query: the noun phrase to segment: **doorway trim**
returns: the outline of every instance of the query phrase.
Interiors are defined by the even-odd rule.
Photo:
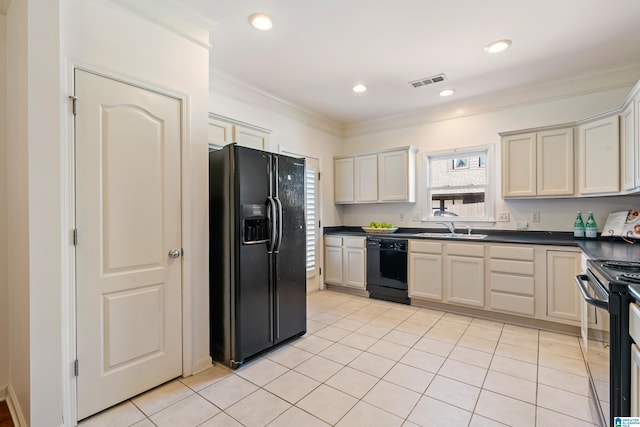
[[[61,187],[63,196],[62,205],[63,234],[61,238],[62,278],[62,319],[61,324],[62,350],[63,426],[70,427],[77,426],[77,379],[75,375],[77,313],[76,312],[76,278],[75,247],[73,241],[73,232],[75,225],[75,143],[74,117],[71,100],[75,94],[74,78],[76,69],[88,72],[176,99],[181,102],[181,129],[180,133],[181,173],[181,238],[183,251],[181,288],[182,292],[181,310],[182,328],[182,376],[192,375],[193,371],[193,324],[191,320],[192,308],[192,254],[193,243],[191,229],[191,194],[187,184],[191,180],[189,163],[190,157],[189,131],[188,127],[189,95],[88,64],[76,62],[64,56],[62,76],[62,93],[67,95],[69,99],[60,101],[68,103],[61,109]]]
[[[318,173],[321,173],[322,169],[322,157],[315,155],[305,154],[294,150],[290,150],[280,144],[277,151],[281,154],[288,155],[294,157],[311,158],[318,161]],[[318,276],[319,284],[319,290],[324,290],[325,288],[323,277],[321,271],[321,267],[324,265],[323,260],[323,250],[316,251],[316,262],[318,266],[319,278]],[[318,214],[317,219],[322,224],[322,183],[319,182],[320,191],[318,193],[318,205],[317,210]],[[322,248],[322,235],[320,232],[319,240],[319,244]]]

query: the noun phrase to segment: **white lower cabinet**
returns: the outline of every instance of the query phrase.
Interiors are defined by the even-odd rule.
[[[490,286],[490,294],[489,309],[530,316],[535,315],[535,289],[534,248],[530,246],[502,245],[492,245],[489,250]]]
[[[409,297],[417,297],[439,301],[443,301],[443,243],[435,241],[426,241],[410,240],[409,245],[409,278],[408,283],[409,293]]]
[[[581,296],[575,282],[575,276],[581,272],[581,253],[577,251],[569,251],[549,250],[547,253],[547,317],[580,322],[581,316]]]
[[[366,240],[364,237],[342,236],[332,236],[325,236],[324,282],[328,284],[340,285],[363,290],[366,288],[366,261],[365,248]]]
[[[485,294],[484,277],[484,267],[485,263],[484,254],[484,245],[480,244],[446,244],[447,253],[446,260],[446,279],[447,301],[453,303],[478,307],[484,307]]]

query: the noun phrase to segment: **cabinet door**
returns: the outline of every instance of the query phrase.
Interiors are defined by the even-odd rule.
[[[640,187],[640,91],[639,89],[633,101],[634,107],[634,133],[636,152],[636,187]]]
[[[365,275],[366,268],[365,267],[365,252],[363,248],[345,247],[343,249],[343,285],[354,287],[364,290],[366,282]]]
[[[409,174],[408,151],[398,151],[396,152],[384,152],[378,154],[378,181],[379,197],[380,201],[410,201],[409,188]]]
[[[268,142],[269,138],[269,134],[258,130],[235,125],[233,126],[234,133],[233,140],[239,145],[260,150],[268,150],[269,146]]]
[[[355,184],[356,202],[378,202],[378,189],[377,185],[378,181],[378,163],[376,154],[354,157],[355,165]]]
[[[588,123],[580,126],[578,139],[579,157],[578,169],[579,173],[579,194],[598,194],[617,193],[620,187],[619,148],[619,116],[616,115]]]
[[[354,158],[343,158],[334,160],[334,203],[352,203],[355,201],[354,194]]]
[[[484,297],[485,293],[484,286],[484,258],[480,258],[448,255],[446,259],[447,270],[446,272],[447,294],[447,301],[471,306],[484,307]]]
[[[620,117],[620,139],[621,159],[620,182],[622,191],[628,191],[636,188],[636,162],[637,156],[636,152],[635,123],[635,105],[632,101],[622,113]]]
[[[442,279],[442,255],[418,253],[411,253],[409,259],[409,297],[418,297],[432,299],[442,301],[443,294],[442,290],[443,286]]]
[[[578,289],[575,283],[575,277],[580,271],[581,254],[577,252],[561,251],[547,251],[547,316],[562,319],[575,321],[579,322],[581,318],[581,297]]]
[[[208,118],[208,143],[218,148],[233,142],[233,125],[227,122],[212,118]]]
[[[537,165],[536,169],[537,173],[537,184],[536,188],[538,196],[552,196],[573,195],[575,191],[574,188],[574,145],[573,128],[545,131],[537,133],[536,141]]]
[[[509,136],[502,138],[502,193],[504,198],[511,197],[531,197],[536,195],[536,133],[529,133],[527,134]]]
[[[325,261],[324,259],[325,268],[324,279],[325,283],[336,284],[342,284],[343,256],[342,247],[325,246]]]

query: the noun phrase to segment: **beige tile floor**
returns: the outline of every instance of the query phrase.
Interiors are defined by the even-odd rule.
[[[308,296],[308,334],[272,351],[233,371],[216,365],[194,376],[174,380],[81,422],[81,427],[100,426],[237,426],[306,427],[334,425],[342,427],[409,426],[593,426],[587,400],[588,381],[578,339],[574,337],[443,312],[363,298],[330,291],[324,291]]]

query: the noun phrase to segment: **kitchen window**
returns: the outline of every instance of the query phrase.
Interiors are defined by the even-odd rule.
[[[493,216],[493,210],[491,194],[490,169],[492,162],[492,147],[477,147],[473,149],[434,153],[426,153],[425,158],[426,172],[425,183],[423,221],[491,221]]]

